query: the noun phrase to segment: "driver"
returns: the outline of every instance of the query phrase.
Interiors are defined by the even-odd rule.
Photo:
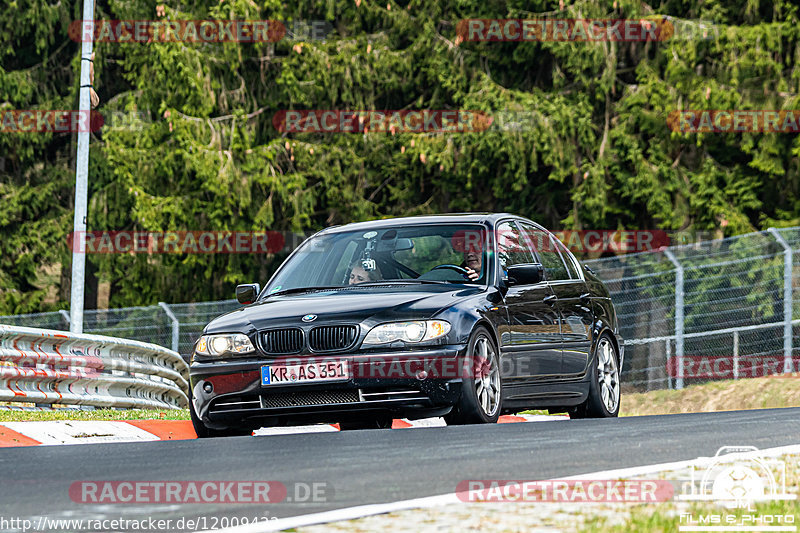
[[[464,253],[464,260],[461,265],[467,272],[470,281],[475,281],[479,279],[481,275],[482,265],[482,253],[477,250],[469,250]]]

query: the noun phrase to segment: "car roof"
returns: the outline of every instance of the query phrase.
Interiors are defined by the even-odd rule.
[[[506,213],[450,213],[446,214],[427,215],[396,218],[379,219],[370,221],[352,223],[339,226],[334,226],[324,229],[321,233],[333,233],[366,230],[378,227],[384,228],[389,227],[399,227],[411,225],[426,224],[446,224],[469,223],[484,223],[488,222],[493,223],[499,219],[511,217],[518,218],[523,218]]]

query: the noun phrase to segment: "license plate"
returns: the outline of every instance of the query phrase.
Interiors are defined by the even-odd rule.
[[[344,381],[350,378],[348,360],[338,360],[336,361],[316,362],[288,365],[269,365],[261,367],[261,382],[262,386],[302,383],[312,383],[338,381]]]

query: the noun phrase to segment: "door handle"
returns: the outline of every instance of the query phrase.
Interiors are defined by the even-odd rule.
[[[543,301],[546,303],[551,306],[554,305],[557,299],[556,295],[549,295],[545,297],[544,296]]]

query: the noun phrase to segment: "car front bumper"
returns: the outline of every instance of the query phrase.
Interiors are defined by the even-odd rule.
[[[190,368],[193,407],[196,414],[208,427],[219,429],[243,425],[290,425],[318,422],[334,422],[377,414],[390,414],[395,417],[430,416],[447,411],[460,397],[463,370],[460,366],[466,349],[465,345],[447,345],[427,349],[330,355],[292,356],[284,359],[266,358],[246,358],[207,362],[194,361]],[[277,384],[261,386],[261,368],[266,365],[296,363],[309,359],[326,361],[347,360],[350,366],[350,379],[338,382]]]

